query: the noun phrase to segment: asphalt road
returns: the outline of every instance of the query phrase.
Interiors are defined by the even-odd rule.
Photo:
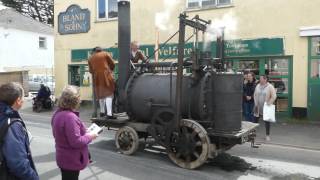
[[[240,145],[233,148],[224,156],[231,161],[224,163],[219,163],[209,162],[197,170],[187,170],[179,168],[172,163],[164,152],[160,150],[140,149],[134,156],[127,156],[118,153],[114,145],[114,131],[104,131],[97,140],[90,144],[90,149],[94,162],[87,168],[80,173],[80,179],[85,180],[124,180],[128,179],[141,180],[187,180],[185,179],[196,180],[231,180],[235,179],[240,180],[258,180],[263,179],[286,180],[299,180],[320,178],[320,151],[309,150],[275,145],[267,145],[263,144],[257,149],[250,148],[249,144]],[[41,179],[46,180],[53,179],[61,179],[59,170],[55,162],[55,153],[54,142],[51,131],[50,120],[52,118],[44,114],[39,114],[23,113],[22,115],[27,125],[33,136],[31,147],[35,162]],[[245,161],[237,165],[239,158]],[[252,165],[250,168],[247,167],[248,163]]]

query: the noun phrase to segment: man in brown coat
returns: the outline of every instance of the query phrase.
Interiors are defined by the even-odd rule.
[[[115,119],[115,118],[112,113],[112,102],[113,96],[115,89],[115,84],[113,76],[113,72],[115,65],[113,60],[110,54],[101,50],[103,49],[99,47],[95,47],[93,50],[93,53],[88,62],[89,64],[89,70],[93,77],[94,88],[95,94],[97,99],[99,99],[100,109],[100,117],[104,117],[105,116],[109,119]],[[105,111],[105,107],[107,108]]]

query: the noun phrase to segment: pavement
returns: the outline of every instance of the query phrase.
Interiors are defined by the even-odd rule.
[[[265,137],[265,127],[264,122],[260,121],[259,123],[260,125],[257,130],[257,136],[256,140],[257,144],[262,144],[277,145],[289,147],[293,147],[312,150],[320,150],[320,122],[312,122],[304,120],[296,120],[292,119],[284,118],[283,119],[279,118],[276,123],[271,123],[271,129],[270,134],[271,140],[266,142]],[[79,109],[80,113],[80,118],[85,122],[90,124],[90,119],[93,111],[92,104],[88,103],[83,103]],[[21,113],[41,115],[42,116],[47,116],[51,117],[54,111],[46,111],[38,113],[32,112],[31,98],[27,98],[24,106],[21,111]]]

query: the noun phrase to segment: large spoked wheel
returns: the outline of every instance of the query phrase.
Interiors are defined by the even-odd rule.
[[[121,128],[117,131],[117,132],[115,136],[115,141],[117,149],[122,153],[126,155],[130,155],[136,152],[139,146],[139,137],[137,133],[132,127],[126,126]]]
[[[181,120],[180,133],[179,135],[172,135],[170,144],[170,148],[168,152],[169,157],[174,163],[183,168],[188,169],[194,169],[199,167],[207,161],[210,149],[210,140],[205,129],[198,123],[192,120],[186,120]]]

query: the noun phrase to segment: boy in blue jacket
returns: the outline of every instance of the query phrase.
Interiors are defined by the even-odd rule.
[[[10,173],[18,179],[25,180],[40,180],[38,175],[32,158],[31,153],[29,146],[30,144],[27,131],[22,122],[16,122],[10,126],[4,138],[4,142],[1,150]],[[24,94],[22,86],[20,84],[11,82],[0,86],[0,127],[1,127],[10,120],[14,119],[18,119],[22,121],[18,111],[23,105],[23,98]]]

